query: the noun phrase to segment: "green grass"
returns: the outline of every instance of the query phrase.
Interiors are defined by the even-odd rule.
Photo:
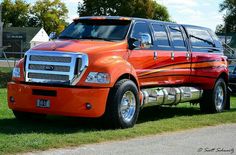
[[[121,130],[107,130],[100,127],[98,120],[92,120],[63,117],[48,117],[46,120],[34,122],[18,122],[14,117],[11,111],[7,108],[6,95],[6,89],[0,89],[0,154],[25,152],[39,150],[45,150],[50,148],[54,148],[74,146],[78,146],[84,144],[115,140],[122,140],[135,137],[177,131],[207,126],[211,126],[228,123],[236,123],[236,97],[232,97],[232,107],[231,111],[218,114],[214,114],[204,115],[200,113],[198,106],[191,106],[188,104],[181,104],[176,107],[147,107],[142,110],[138,121],[134,128]]]
[[[4,73],[8,73],[12,71],[12,68],[6,67],[0,67],[0,72]]]
[[[11,80],[11,76],[12,68],[6,67],[0,67],[0,88],[6,88],[7,84],[7,82]]]

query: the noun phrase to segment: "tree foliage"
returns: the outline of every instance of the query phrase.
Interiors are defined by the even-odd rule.
[[[26,26],[27,22],[29,18],[29,13],[30,5],[24,1],[22,0],[14,0],[16,1],[8,0],[3,0],[2,5],[2,19],[4,23],[4,26],[9,25],[17,27],[15,26],[17,26],[21,27]]]
[[[223,26],[218,26],[218,30],[216,31],[223,31],[223,29],[225,29],[227,33],[232,32],[236,32],[236,0],[224,0],[222,4],[220,4],[220,12],[226,11],[226,13],[224,17],[224,20],[226,24]]]
[[[29,23],[29,25],[36,26],[41,26],[45,28],[46,32],[51,32],[56,31],[57,33],[61,32],[66,24],[66,20],[68,11],[64,3],[59,0],[38,0],[32,8],[31,11],[32,16],[31,17]]]
[[[157,3],[156,1],[152,0],[84,0],[82,4],[79,1],[78,12],[80,16],[98,16],[102,15],[109,16],[121,16],[136,17],[154,19],[169,21],[170,19],[169,12],[168,14],[167,8]]]
[[[35,27],[44,27],[47,32],[49,33],[53,31],[59,32],[63,30],[66,24],[66,20],[68,12],[68,10],[65,5],[66,4],[60,1],[62,0],[37,0],[35,4],[31,5],[26,2],[22,0],[3,0],[2,4],[3,12],[3,18],[4,26],[8,25],[16,27],[28,27],[26,26]]]

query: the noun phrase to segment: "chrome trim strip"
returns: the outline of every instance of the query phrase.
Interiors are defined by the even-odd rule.
[[[52,63],[50,65],[60,66],[69,66],[70,68],[71,64],[72,63],[64,63],[52,62],[48,62],[36,61],[31,61],[30,65],[31,64],[40,65],[48,65],[50,64],[48,63]]]
[[[49,72],[45,70],[46,71],[38,70],[32,70],[28,69],[29,72],[32,73],[36,73],[49,74],[49,73],[55,75],[68,75],[69,72],[63,72],[55,71],[51,71]]]

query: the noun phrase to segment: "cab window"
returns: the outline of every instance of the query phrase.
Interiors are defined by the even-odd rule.
[[[164,25],[158,24],[152,24],[152,25],[154,32],[154,39],[158,47],[169,48],[170,48],[170,43],[166,29]]]
[[[192,47],[193,48],[209,47],[207,48],[211,47],[215,47],[214,42],[211,36],[207,30],[194,28],[187,28],[188,34],[189,34]]]
[[[181,30],[179,26],[169,26],[170,35],[172,40],[173,47],[176,49],[181,49],[185,50],[186,48],[186,44]]]

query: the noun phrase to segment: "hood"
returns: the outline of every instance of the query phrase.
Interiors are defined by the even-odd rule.
[[[82,40],[59,40],[55,41],[52,41],[45,43],[39,45],[31,49],[33,50],[50,51],[54,51],[73,52],[81,52],[89,54],[95,53],[98,54],[99,52],[110,51],[122,50],[127,49],[128,45],[127,46],[127,41],[112,42],[106,41]]]

